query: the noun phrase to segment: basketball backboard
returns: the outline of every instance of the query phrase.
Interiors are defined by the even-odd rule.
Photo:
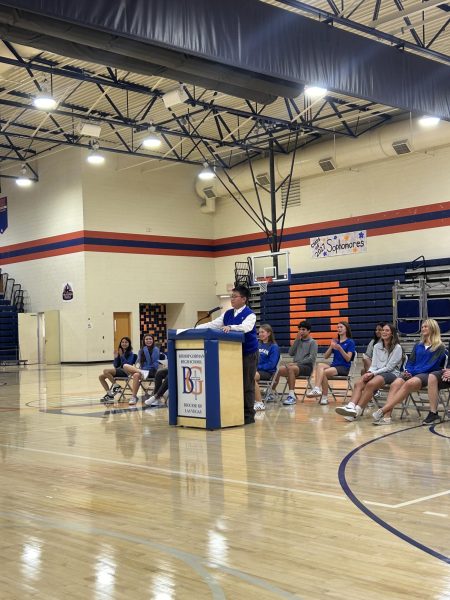
[[[285,252],[270,253],[266,254],[251,256],[252,262],[253,283],[256,284],[263,282],[271,283],[279,281],[290,282],[289,254],[286,250]]]

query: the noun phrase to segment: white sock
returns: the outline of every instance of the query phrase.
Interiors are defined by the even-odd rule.
[[[356,405],[353,403],[355,402],[349,401],[347,406],[352,408],[356,408]]]
[[[295,390],[293,389],[289,389],[289,395],[295,395]]]
[[[360,415],[362,412],[362,408],[358,405],[355,406],[355,407],[357,415]]]

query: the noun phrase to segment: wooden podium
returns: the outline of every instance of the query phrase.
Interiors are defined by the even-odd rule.
[[[168,335],[169,400],[169,425],[194,427],[212,430],[244,424],[242,357],[242,344],[244,340],[244,334],[240,332],[225,333],[220,330],[205,329],[169,330]]]

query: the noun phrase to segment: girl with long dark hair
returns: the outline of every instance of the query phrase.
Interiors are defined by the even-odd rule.
[[[341,321],[337,323],[337,338],[332,339],[329,347],[325,353],[323,358],[327,359],[333,354],[333,358],[331,364],[323,363],[318,363],[315,372],[313,389],[307,393],[307,397],[319,397],[322,405],[328,404],[328,378],[336,376],[345,376],[349,373],[352,361],[356,352],[356,347],[352,337],[351,328],[347,321]]]

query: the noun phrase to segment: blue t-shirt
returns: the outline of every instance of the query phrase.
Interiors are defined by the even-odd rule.
[[[333,360],[330,366],[335,367],[342,366],[348,368],[351,366],[351,361],[346,361],[338,349],[332,350],[333,356]],[[356,347],[354,342],[352,338],[348,338],[342,342],[338,342],[338,343],[346,353],[352,353],[353,357],[354,357],[356,351]]]
[[[264,371],[270,373],[274,373],[277,367],[280,355],[280,351],[278,345],[274,343],[270,343],[270,344],[259,342],[258,351],[259,349],[259,360],[257,368],[258,371]]]

